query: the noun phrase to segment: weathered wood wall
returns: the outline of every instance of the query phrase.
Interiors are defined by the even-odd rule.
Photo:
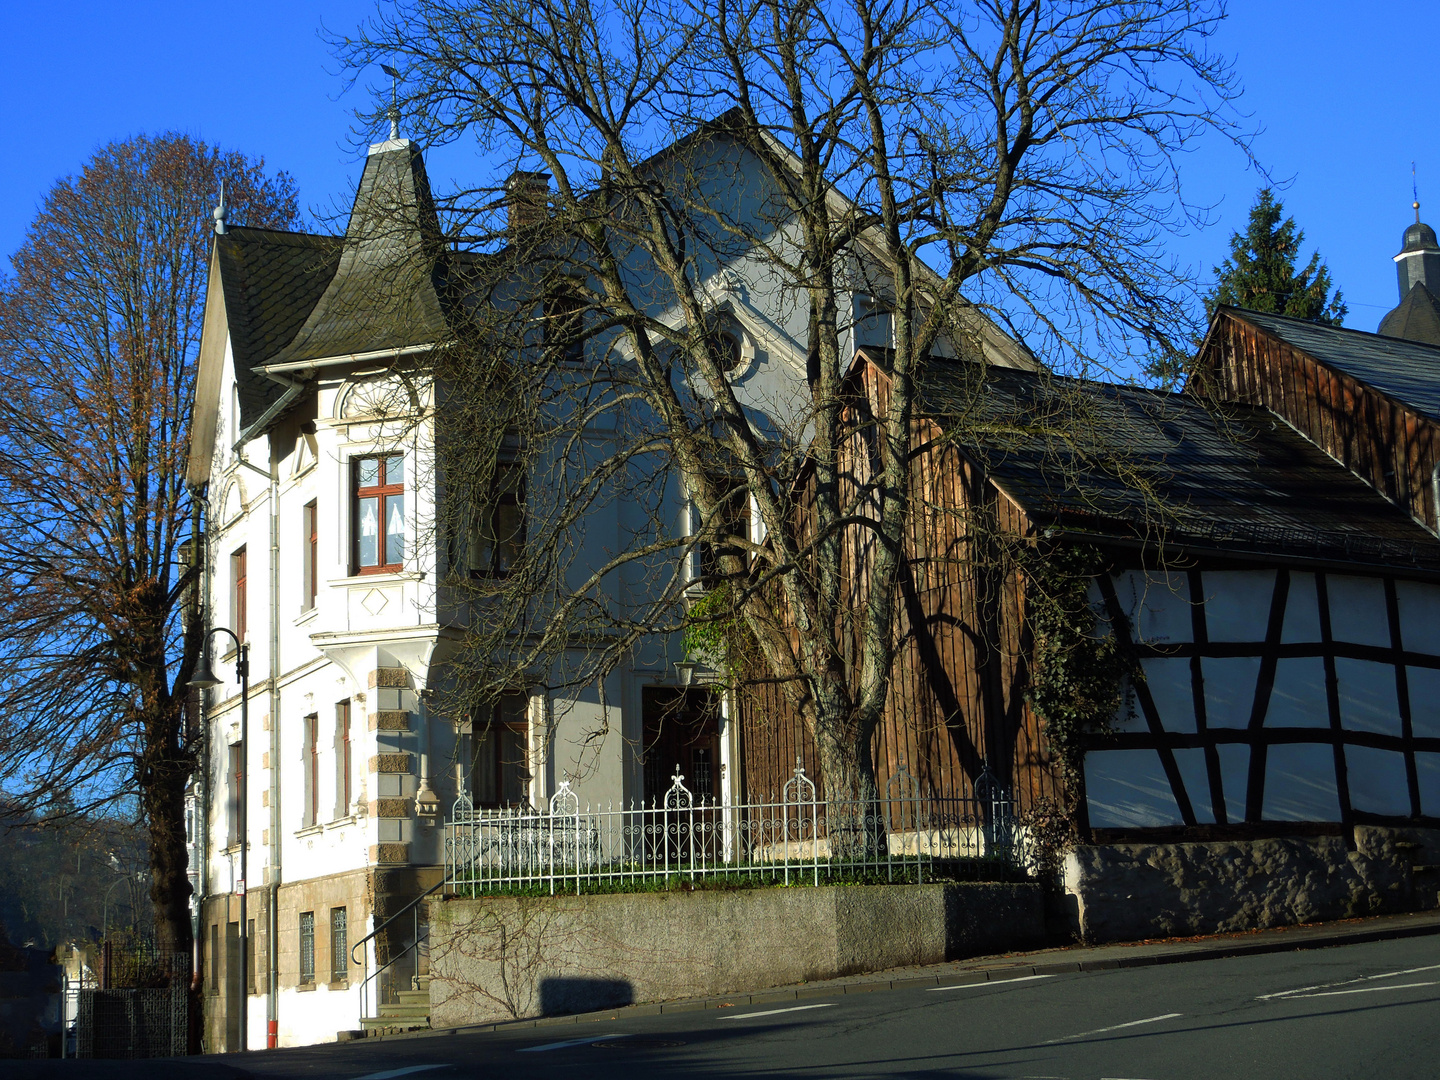
[[[1241,313],[1222,311],[1197,362],[1196,377],[1191,380],[1192,392],[1212,392],[1225,399],[1260,405],[1272,410],[1422,524],[1439,529],[1432,479],[1440,450],[1440,427],[1423,415],[1246,321]]]
[[[914,424],[909,555],[899,585],[895,659],[887,708],[873,745],[880,790],[903,765],[918,781],[922,792],[941,797],[969,797],[987,761],[993,775],[1017,794],[1023,810],[1040,798],[1060,795],[1059,784],[1035,717],[1024,700],[1029,644],[1024,632],[1024,583],[1004,549],[1030,534],[1030,523],[945,437],[940,427],[922,419]],[[758,798],[775,794],[793,773],[798,756],[812,780],[820,771],[812,738],[778,686],[758,682],[741,689],[742,737],[746,790]],[[868,479],[868,458],[860,435],[846,449],[847,496],[853,498]],[[884,409],[885,377],[872,366],[861,373],[870,409]],[[866,557],[860,529],[846,536],[846,566],[860,567]],[[865,576],[854,572],[847,579],[847,600],[852,612],[864,599]]]

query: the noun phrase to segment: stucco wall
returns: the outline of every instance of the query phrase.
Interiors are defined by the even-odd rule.
[[[1041,887],[1033,884],[953,884],[945,885],[831,887],[570,897],[454,899],[431,909],[431,1024],[435,1028],[578,1011],[630,1003],[729,993],[1039,944],[1045,935]]]
[[[1227,932],[1440,907],[1440,830],[1356,826],[1353,850],[1342,836],[1290,837],[1243,841],[1182,844],[1130,844],[1083,846],[1067,858],[1066,888],[1077,897],[1081,934],[1087,941],[1100,942]]]

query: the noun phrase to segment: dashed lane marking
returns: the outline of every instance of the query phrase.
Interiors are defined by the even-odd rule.
[[[931,992],[974,989],[986,987],[994,987],[1017,983],[1050,978],[1055,976],[1048,975],[1035,975],[1005,979],[999,979],[991,981],[927,988],[927,992]]]
[[[726,1021],[755,1018],[793,1012],[823,1008],[832,1007],[834,1003],[825,1003],[791,1007],[741,1014],[733,1014],[719,1017],[718,1019]]]
[[[586,1046],[599,1041],[610,1039],[626,1037],[629,1033],[602,1033],[583,1038],[563,1041],[523,1048],[516,1052],[541,1052],[576,1046]]]
[[[354,1078],[354,1080],[386,1080],[421,1072],[444,1068],[453,1068],[451,1064],[430,1064],[405,1067],[386,1071],[377,1072]]]
[[[1091,1036],[1153,1023],[1175,1018],[1182,1017],[1182,1013],[1170,1013],[1075,1034],[1055,1039],[1047,1040],[1048,1044]]]
[[[1437,981],[1422,982],[1373,987],[1361,987],[1347,990],[1325,991],[1313,993],[1291,995],[1289,1000],[1293,1000],[1345,995],[1369,992],[1379,992],[1438,985]]]
[[[1400,970],[1323,984],[1317,984],[1300,988],[1258,996],[1254,1000],[1261,1001],[1309,994],[1313,991],[1327,990],[1334,987],[1345,986],[1400,976],[1440,970],[1440,965],[1430,965],[1421,967]]]

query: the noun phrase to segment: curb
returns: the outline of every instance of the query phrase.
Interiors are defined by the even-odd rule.
[[[1308,950],[1440,934],[1440,912],[1410,914],[1429,914],[1429,920],[1405,925],[1324,929],[1321,925],[1288,927],[1268,940],[1168,944],[1170,951],[1129,957],[1035,963],[929,976],[910,976],[894,979],[837,980],[819,984],[667,1002],[632,1005],[574,1014],[368,1036],[362,1041],[405,1039],[583,1024],[592,1022],[730,1007],[916,988],[931,988],[1007,981],[1038,976],[1151,967],[1233,957]]]

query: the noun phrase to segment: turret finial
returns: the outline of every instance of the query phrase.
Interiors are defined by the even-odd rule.
[[[226,233],[226,219],[228,212],[228,207],[225,196],[224,178],[222,177],[220,183],[220,190],[219,201],[212,215],[214,219],[214,230],[217,235],[222,235]]]
[[[399,71],[390,65],[381,64],[382,71],[392,77],[392,101],[386,114],[390,124],[389,138],[393,141],[399,139],[399,126],[400,112],[398,108],[398,81],[401,76]]]

